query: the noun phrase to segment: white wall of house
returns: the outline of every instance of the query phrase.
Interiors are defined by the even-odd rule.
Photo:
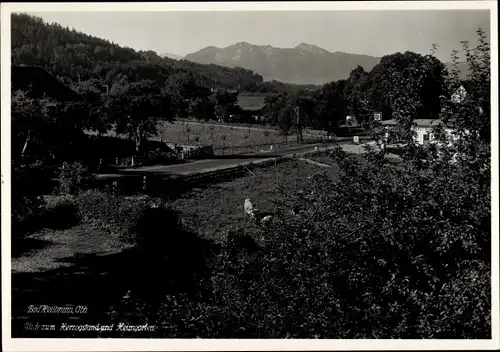
[[[433,128],[433,127],[422,126],[418,126],[413,128],[416,133],[414,139],[418,144],[423,145],[427,143],[436,143],[436,141],[432,132]],[[447,134],[451,139],[451,141],[453,141],[457,140],[457,136],[453,134],[453,130],[446,127],[445,131]],[[389,136],[389,132],[385,132],[385,139],[387,140]]]

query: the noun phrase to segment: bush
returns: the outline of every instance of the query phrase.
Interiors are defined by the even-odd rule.
[[[45,208],[45,200],[42,195],[48,190],[50,184],[48,174],[44,171],[42,163],[32,163],[34,164],[13,165],[12,170],[12,196],[11,200],[12,232],[13,236],[23,236],[38,229],[41,224],[41,218]]]
[[[77,224],[80,220],[78,214],[78,210],[76,206],[72,197],[62,196],[63,197],[58,197],[55,201],[48,204],[47,205],[44,215],[44,223],[45,227],[55,229],[63,229],[68,228]]]
[[[170,163],[173,161],[177,160],[177,156],[174,152],[165,151],[159,148],[157,148],[153,150],[148,152],[147,159],[148,163],[153,164]]]
[[[292,204],[302,204],[300,217],[287,218],[267,231],[263,250],[235,252],[234,246],[224,246],[213,264],[212,288],[217,309],[225,311],[232,324],[217,332],[227,337],[305,338],[315,336],[325,338],[488,338],[490,334],[490,238],[489,189],[481,178],[470,178],[474,170],[442,165],[435,170],[397,169],[376,159],[363,162],[338,150],[332,156],[341,169],[341,177],[337,183],[320,174],[311,179],[310,189],[303,191],[310,196],[287,194],[279,213],[285,214]]]
[[[118,239],[130,243],[135,242],[136,229],[138,220],[149,206],[147,199],[135,199],[133,200],[121,197],[116,197],[94,190],[90,190],[78,195],[75,199],[79,216],[81,220],[114,236]]]
[[[83,190],[87,189],[90,185],[94,177],[87,166],[77,162],[71,164],[64,162],[59,170],[58,180],[59,184],[58,191],[63,194],[76,194]]]

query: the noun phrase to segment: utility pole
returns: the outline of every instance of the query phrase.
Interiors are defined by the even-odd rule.
[[[296,119],[297,137],[297,141],[298,143],[302,143],[303,142],[302,127],[300,117],[300,108],[298,105],[295,109],[296,115]]]

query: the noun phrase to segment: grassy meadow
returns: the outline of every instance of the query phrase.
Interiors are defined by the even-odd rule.
[[[181,121],[173,123],[166,123],[160,127],[159,132],[163,140],[167,142],[190,145],[211,145],[215,148],[261,144],[276,143],[283,141],[283,137],[279,130],[259,130],[252,128],[243,128],[235,126],[204,124],[189,124]]]

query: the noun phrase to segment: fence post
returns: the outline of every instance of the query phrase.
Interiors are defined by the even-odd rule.
[[[143,190],[145,191],[147,187],[147,180],[146,176],[143,176]]]
[[[131,161],[131,166],[134,166],[134,156],[132,156]]]
[[[112,188],[113,196],[115,196],[117,191],[117,181],[114,181],[112,185]]]
[[[119,163],[119,158],[116,158],[116,165],[120,164]]]

